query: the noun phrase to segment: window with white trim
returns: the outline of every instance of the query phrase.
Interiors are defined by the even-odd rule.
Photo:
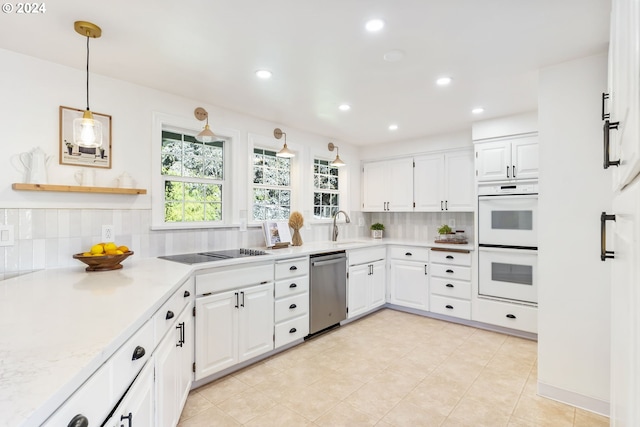
[[[315,219],[331,219],[338,212],[339,208],[340,195],[339,188],[339,177],[338,168],[330,165],[328,160],[319,159],[315,158],[313,168],[314,195],[313,202],[313,215]]]
[[[225,188],[224,166],[225,158],[225,141],[222,137],[215,141],[206,143],[197,141],[193,135],[183,132],[163,128],[162,133],[161,164],[161,173],[164,190],[163,196],[164,218],[164,223],[181,223],[210,222],[221,223],[223,219],[222,195]]]
[[[253,153],[253,198],[252,215],[254,221],[261,221],[275,219],[285,220],[289,218],[291,210],[291,159],[287,158],[277,157],[275,151],[267,149],[258,148],[254,148]]]

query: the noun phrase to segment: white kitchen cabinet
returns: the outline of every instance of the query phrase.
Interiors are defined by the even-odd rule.
[[[348,293],[347,310],[349,319],[359,316],[385,304],[386,300],[386,274],[385,263],[386,251],[382,246],[377,248],[372,248],[352,250],[348,252]]]
[[[277,348],[303,338],[309,334],[309,258],[305,256],[291,259],[280,260],[275,263],[275,319],[274,347]]]
[[[617,124],[617,129],[610,130],[610,161],[620,160],[620,165],[613,168],[613,184],[614,190],[619,190],[630,183],[640,172],[640,18],[640,5],[637,1],[621,0],[614,0],[612,4],[610,45],[609,50],[609,99],[608,104],[609,122]]]
[[[195,379],[198,380],[241,362],[250,359],[273,349],[274,313],[274,284],[271,282],[251,287],[237,289],[197,298],[196,303],[196,368]]]
[[[538,178],[538,139],[537,134],[524,134],[475,142],[476,181],[506,181],[532,179]]]
[[[467,251],[454,250],[446,251],[432,247],[430,255],[430,311],[441,314],[466,319],[471,319],[471,254]]]
[[[426,248],[398,246],[389,248],[390,256],[390,303],[406,307],[429,311],[429,292],[428,259],[429,255]]]
[[[156,424],[154,414],[154,366],[153,359],[147,363],[133,383],[128,391],[111,416],[104,425],[108,427],[152,427],[160,425],[165,426],[172,426],[177,424]]]
[[[415,211],[473,211],[475,206],[474,199],[474,173],[473,154],[471,150],[462,150],[444,153],[424,155],[415,158],[414,179],[414,191]]]
[[[413,158],[402,158],[385,161],[368,162],[363,165],[363,211],[370,212],[378,212],[391,211],[396,212],[409,211],[413,211]]]

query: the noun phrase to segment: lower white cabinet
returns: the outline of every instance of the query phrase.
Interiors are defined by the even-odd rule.
[[[429,309],[428,249],[424,248],[405,246],[394,246],[389,248],[390,258],[390,303],[398,305],[428,311]]]
[[[111,416],[104,425],[108,427],[143,427],[166,426],[173,426],[177,424],[177,419],[175,424],[156,424],[154,414],[154,366],[153,359],[147,363],[133,383],[125,396]]]
[[[463,250],[443,250],[439,248],[432,248],[430,254],[430,310],[435,313],[441,314],[464,319],[471,320],[471,255],[469,251]]]
[[[473,314],[473,320],[512,329],[533,333],[537,333],[537,307],[514,304],[505,302],[478,298],[474,303]]]
[[[349,251],[348,256],[349,261],[348,274],[348,286],[347,317],[350,319],[384,305],[386,301],[386,252],[384,248],[369,248]]]
[[[274,347],[277,348],[303,338],[309,334],[309,258],[305,256],[296,258],[276,261],[275,266],[275,312]]]
[[[202,297],[196,299],[196,330],[195,379],[199,380],[243,361],[250,359],[273,349],[274,319],[274,283],[270,282],[260,285],[228,291]]]

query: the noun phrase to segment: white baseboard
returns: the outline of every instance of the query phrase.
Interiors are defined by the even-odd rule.
[[[538,381],[537,386],[538,394],[543,397],[567,404],[608,417],[610,416],[610,402],[587,396],[563,389]]]

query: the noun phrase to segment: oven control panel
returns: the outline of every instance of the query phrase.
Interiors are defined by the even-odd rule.
[[[538,183],[517,184],[513,184],[504,184],[482,185],[478,187],[478,196],[495,195],[522,194],[538,194]]]

